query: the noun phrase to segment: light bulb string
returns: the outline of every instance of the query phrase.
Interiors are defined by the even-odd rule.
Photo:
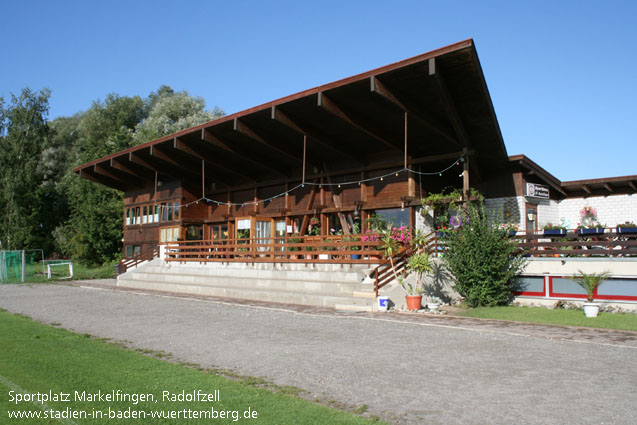
[[[262,200],[256,201],[238,202],[224,202],[204,197],[198,199],[185,204],[173,206],[165,206],[165,208],[177,209],[181,208],[185,208],[200,202],[213,203],[220,206],[237,206],[242,207],[252,205],[257,205],[261,203],[270,202],[273,200],[289,194],[294,191],[300,188],[304,188],[306,185],[311,186],[342,187],[340,186],[358,185],[372,181],[382,180],[393,175],[397,176],[399,173],[409,172],[417,175],[424,176],[442,175],[464,160],[464,153],[450,165],[438,171],[432,172],[427,172],[417,171],[407,167],[390,172],[379,176],[358,180],[347,181],[338,183],[325,183],[307,182],[301,183],[286,191]]]

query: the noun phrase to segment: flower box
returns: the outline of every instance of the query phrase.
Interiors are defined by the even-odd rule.
[[[596,235],[603,234],[604,232],[604,228],[602,227],[599,227],[595,228],[583,228],[577,229],[577,233],[580,235]]]
[[[617,233],[624,234],[637,234],[637,227],[618,227],[617,229]]]
[[[561,236],[566,235],[566,229],[544,229],[543,233],[545,237],[546,236]]]

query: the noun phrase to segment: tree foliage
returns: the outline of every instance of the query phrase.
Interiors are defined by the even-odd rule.
[[[19,96],[11,95],[11,103],[5,107],[4,102],[0,102],[0,214],[2,218],[0,226],[0,243],[4,249],[16,249],[25,247],[48,245],[47,235],[52,229],[53,224],[50,216],[51,208],[55,208],[55,195],[48,184],[47,161],[50,145],[50,133],[47,123],[49,91],[45,89],[39,92],[23,89]]]
[[[509,238],[506,233],[498,229],[496,217],[486,214],[482,204],[478,206],[470,206],[465,210],[461,210],[458,222],[463,223],[454,230],[445,233],[445,241],[447,248],[443,258],[445,264],[454,277],[456,291],[463,296],[467,304],[472,307],[500,305],[508,304],[511,299],[511,287],[516,277],[523,269],[525,265],[525,259],[516,254],[517,247],[515,241]]]
[[[1,247],[16,249],[43,248],[47,257],[55,252],[85,263],[98,264],[113,260],[121,253],[123,199],[121,192],[80,178],[72,171],[74,167],[143,142],[205,122],[223,115],[219,107],[207,112],[202,98],[188,96],[187,92],[176,92],[168,86],[161,86],[158,91],[150,94],[147,98],[122,96],[110,94],[102,101],[94,101],[89,110],[47,122],[49,91],[34,92],[26,88],[7,104],[0,97],[0,236]]]

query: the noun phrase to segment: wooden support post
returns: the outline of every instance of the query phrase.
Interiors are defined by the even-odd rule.
[[[408,167],[408,114],[405,110],[404,115],[404,168],[407,169]]]
[[[463,201],[468,203],[470,194],[469,169],[469,157],[467,156],[468,157],[464,157],[463,168]]]
[[[303,139],[303,155],[302,174],[302,184],[305,184],[306,161],[306,149],[307,139],[307,135],[304,134]]]
[[[205,162],[202,158],[201,164],[202,162],[202,198],[205,198]]]

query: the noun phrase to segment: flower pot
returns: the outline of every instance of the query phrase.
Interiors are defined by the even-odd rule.
[[[637,234],[637,227],[618,227],[617,229],[617,233],[624,234]]]
[[[318,260],[325,260],[329,259],[329,254],[319,254],[318,258],[320,259]]]
[[[600,305],[597,303],[588,303],[588,302],[583,304],[583,306],[584,312],[586,317],[593,318],[598,316]]]
[[[577,229],[577,233],[580,235],[596,235],[603,234],[604,232],[604,228],[600,227],[596,228],[583,228]]]
[[[408,295],[404,298],[406,298],[407,308],[409,310],[420,310],[422,305],[422,295],[420,295],[412,296]]]
[[[432,303],[427,303],[427,308],[431,311],[436,311],[439,309],[440,305],[440,303],[434,302],[430,302]]]
[[[508,236],[511,237],[515,236],[517,233],[517,231],[515,230],[511,230],[508,232]]]
[[[359,254],[351,254],[350,256],[352,260],[357,260],[361,259],[361,255]]]
[[[566,235],[566,230],[564,229],[545,229],[543,232],[544,236],[561,236]]]

